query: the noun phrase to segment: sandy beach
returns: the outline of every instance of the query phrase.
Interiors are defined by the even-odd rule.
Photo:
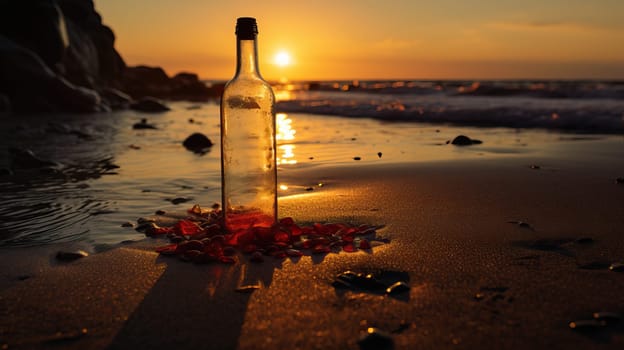
[[[372,252],[344,253],[251,263],[241,254],[237,265],[193,265],[152,252],[165,240],[151,239],[125,245],[69,263],[54,262],[55,246],[5,251],[0,256],[4,276],[0,296],[0,338],[3,348],[134,349],[358,349],[358,340],[370,326],[389,332],[396,349],[431,348],[547,349],[620,349],[624,344],[622,323],[580,331],[569,328],[570,321],[591,319],[595,311],[623,312],[621,291],[624,287],[624,274],[608,270],[611,263],[623,262],[624,186],[615,182],[624,172],[624,163],[608,161],[622,157],[622,150],[597,141],[568,142],[565,153],[553,149],[543,156],[459,160],[417,163],[371,164],[293,169],[280,176],[280,181],[325,184],[314,190],[280,198],[280,217],[291,216],[302,222],[345,222],[384,225],[377,233],[391,242],[373,247]],[[366,273],[397,272],[409,275],[409,292],[397,298],[363,291],[339,290],[331,286],[336,275],[346,270]],[[250,293],[235,292],[238,285],[259,284],[263,287]]]

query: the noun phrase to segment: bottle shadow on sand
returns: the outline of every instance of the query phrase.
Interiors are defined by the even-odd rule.
[[[219,264],[203,265],[188,264],[171,258],[159,257],[158,262],[168,264],[164,272],[116,335],[108,348],[113,349],[143,348],[150,349],[236,349],[244,322],[248,304],[254,290],[271,285],[274,270],[281,267],[281,261],[265,262],[261,264],[250,263],[242,259],[239,263],[232,265]]]

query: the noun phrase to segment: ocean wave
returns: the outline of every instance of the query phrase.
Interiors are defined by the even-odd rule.
[[[441,82],[408,82],[386,81],[382,82],[330,82],[302,84],[291,88],[292,93],[289,97],[278,102],[277,109],[282,112],[318,114],[356,118],[371,118],[388,121],[439,123],[479,126],[494,126],[520,128],[539,128],[579,132],[619,134],[624,133],[624,83],[612,82],[484,82],[451,81]]]

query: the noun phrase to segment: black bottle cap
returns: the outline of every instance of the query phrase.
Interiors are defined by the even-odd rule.
[[[254,40],[258,34],[258,30],[257,26],[256,19],[251,17],[242,17],[237,19],[236,30],[236,34],[238,39],[247,40]]]

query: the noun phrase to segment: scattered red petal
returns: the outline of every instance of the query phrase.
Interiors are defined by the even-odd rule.
[[[156,252],[164,254],[175,253],[178,244],[172,243],[174,244],[163,245],[165,246],[160,246],[155,249]]]
[[[375,226],[366,225],[352,226],[342,223],[316,223],[306,226],[298,226],[292,217],[284,217],[274,224],[267,216],[260,213],[245,213],[231,219],[228,223],[231,230],[227,231],[221,226],[222,214],[218,207],[205,211],[198,204],[188,210],[189,215],[185,220],[179,220],[173,227],[160,227],[153,224],[145,230],[148,236],[165,235],[174,243],[156,248],[156,251],[164,255],[178,255],[181,259],[198,263],[208,263],[216,261],[231,264],[236,262],[235,258],[237,251],[251,255],[250,260],[254,262],[264,261],[263,254],[280,259],[288,257],[299,257],[305,254],[300,250],[306,250],[314,255],[340,251],[355,252],[359,249],[372,249],[368,238],[376,233]],[[366,236],[355,240],[356,236]]]
[[[345,252],[353,252],[358,251],[352,243],[349,243],[342,247]]]
[[[219,259],[220,262],[228,264],[232,264],[236,263],[236,259],[230,256],[220,256]]]
[[[324,245],[318,244],[319,245],[315,245],[312,249],[312,253],[315,254],[319,254],[328,253],[332,250],[329,247]]]
[[[188,220],[180,220],[174,225],[173,230],[176,234],[185,235],[193,235],[203,231],[203,230],[200,226],[193,222]]]
[[[359,243],[359,248],[362,249],[371,249],[371,246],[368,240],[366,239],[361,239]]]

